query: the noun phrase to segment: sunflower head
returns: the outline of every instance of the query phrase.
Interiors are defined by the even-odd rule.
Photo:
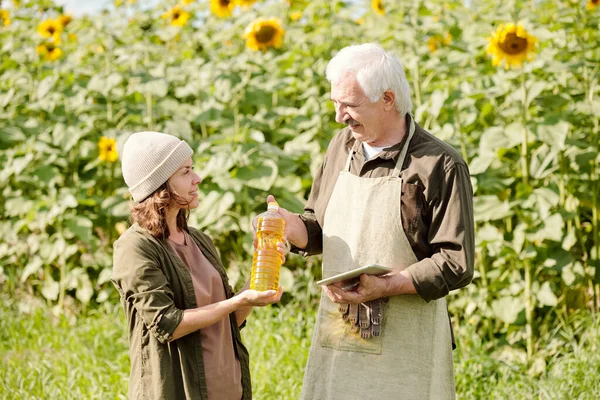
[[[282,44],[285,31],[277,18],[258,18],[248,26],[243,37],[246,39],[246,46],[250,49],[256,51],[260,50],[265,51],[270,47],[280,48]]]
[[[516,67],[521,67],[525,60],[531,61],[533,58],[533,54],[536,48],[537,38],[528,33],[520,22],[517,26],[513,23],[501,24],[496,31],[488,39],[489,43],[486,52],[492,56],[492,62],[494,66],[498,66],[504,61],[506,68]]]
[[[447,45],[451,44],[452,40],[452,36],[449,32],[444,35],[434,35],[429,37],[428,42],[428,47],[431,53],[434,53],[439,48],[443,46],[443,45]]]
[[[258,1],[256,0],[236,0],[237,5],[238,5],[244,8],[247,8],[251,6]]]
[[[6,10],[0,9],[0,23],[4,26],[8,26],[11,24],[10,15],[8,11]]]
[[[586,4],[586,8],[589,10],[591,10],[595,9],[595,8],[600,6],[600,0],[588,0]]]
[[[44,58],[44,60],[53,62],[60,58],[63,53],[61,49],[53,43],[44,43],[37,46],[36,51],[40,56]]]
[[[162,19],[168,19],[172,26],[177,26],[181,27],[185,25],[189,19],[190,13],[182,9],[181,6],[177,5],[162,15]]]
[[[385,9],[383,5],[383,0],[372,0],[371,3],[371,7],[376,13],[380,15],[384,15],[385,13]]]
[[[118,153],[116,149],[116,140],[113,138],[109,138],[104,136],[100,138],[98,143],[99,153],[99,158],[103,161],[112,163],[118,160]]]
[[[63,30],[63,26],[60,20],[55,20],[49,19],[39,24],[38,29],[38,33],[45,38],[52,38],[56,42],[60,42],[60,35]]]
[[[58,19],[58,20],[61,24],[64,29],[73,19],[71,15],[61,15]]]
[[[302,18],[303,13],[301,12],[303,11],[294,11],[289,14],[289,17],[291,21],[296,21]]]
[[[236,3],[234,0],[210,0],[210,4],[211,12],[218,17],[222,18],[231,16],[234,9],[235,9]]]

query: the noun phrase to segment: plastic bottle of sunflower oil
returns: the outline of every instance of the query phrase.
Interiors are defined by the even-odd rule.
[[[257,238],[257,244],[254,251],[252,268],[251,273],[250,288],[257,291],[278,290],[280,270],[282,263],[281,255],[277,249],[277,242],[283,242],[284,235],[285,221],[278,212],[280,206],[275,202],[269,202],[267,211],[258,216],[256,236]]]

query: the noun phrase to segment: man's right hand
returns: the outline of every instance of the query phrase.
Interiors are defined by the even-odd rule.
[[[281,207],[279,209],[279,213],[283,218],[286,224],[285,227],[284,235],[289,242],[298,248],[303,249],[305,248],[308,242],[308,233],[306,227],[300,218],[298,214],[293,213]],[[267,199],[267,203],[276,201],[274,195],[268,195]],[[254,236],[256,228],[257,218],[255,218],[252,223]]]

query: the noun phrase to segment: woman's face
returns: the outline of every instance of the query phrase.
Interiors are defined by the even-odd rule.
[[[189,209],[193,209],[199,207],[198,192],[198,185],[201,181],[198,175],[193,171],[192,159],[190,158],[168,179],[168,185],[172,193],[173,193],[179,196],[171,200],[171,207]]]

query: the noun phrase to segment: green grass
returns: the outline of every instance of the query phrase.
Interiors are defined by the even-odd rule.
[[[5,296],[0,296],[0,399],[115,399],[126,398],[129,363],[124,317],[118,305],[108,306],[77,317],[54,316],[51,310],[42,307],[28,313],[19,311],[19,305]],[[600,317],[582,313],[568,321],[557,321],[555,328],[538,343],[539,354],[543,356],[542,367],[536,371],[521,363],[522,353],[509,346],[483,342],[482,337],[473,327],[465,326],[457,330],[458,349],[454,352],[456,385],[459,399],[585,399],[600,398],[600,347]],[[282,307],[273,306],[254,310],[242,334],[251,354],[251,367],[255,399],[295,399],[299,397],[314,321],[314,311],[307,304],[291,303]]]
[[[17,304],[9,302],[4,297],[0,303],[0,398],[15,399],[111,399],[126,398],[129,359],[128,354],[127,339],[121,311],[116,307],[107,308],[102,312],[94,311],[85,316],[68,318],[64,316],[55,317],[48,309],[39,308],[31,313],[19,313]]]

